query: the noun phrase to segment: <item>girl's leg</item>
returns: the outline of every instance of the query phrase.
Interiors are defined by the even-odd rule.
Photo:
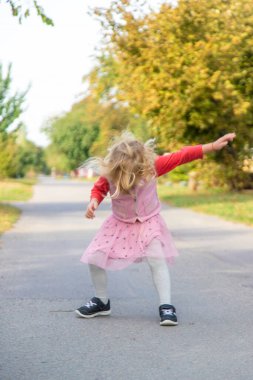
[[[171,303],[171,286],[169,269],[166,261],[163,257],[161,250],[162,249],[160,241],[158,239],[154,239],[147,249],[152,251],[147,252],[147,260],[150,267],[154,283],[160,298],[159,315],[160,313],[160,326],[174,326],[178,324],[177,320],[176,311],[175,307]]]
[[[153,280],[155,286],[157,290],[160,300],[160,305],[167,304],[171,304],[171,283],[169,269],[166,260],[160,254],[160,257],[154,255],[147,256],[147,260],[150,267]],[[159,240],[153,240],[147,250],[156,250],[161,249],[161,244]]]
[[[84,305],[75,310],[76,314],[80,317],[86,318],[90,318],[101,315],[108,315],[111,313],[110,306],[110,302],[107,297],[107,276],[105,270],[94,265],[89,264],[89,267],[91,276],[96,293],[96,297],[92,297],[91,300]]]
[[[95,290],[96,297],[101,299],[103,303],[107,304],[108,300],[107,289],[107,274],[105,270],[97,266],[90,264],[89,266],[91,278],[94,286]]]

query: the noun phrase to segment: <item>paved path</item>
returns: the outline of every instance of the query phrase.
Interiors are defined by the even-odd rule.
[[[173,292],[173,302],[177,308],[180,324],[176,327],[160,327],[157,309],[157,299],[148,268],[145,264],[136,264],[121,272],[109,272],[110,292],[113,311],[111,316],[87,320],[75,318],[73,310],[93,294],[87,267],[79,262],[83,250],[109,211],[109,201],[104,202],[94,221],[88,221],[83,216],[91,184],[42,179],[31,201],[21,205],[24,214],[16,226],[2,237],[0,253],[0,301],[1,309],[0,380],[7,380],[153,380],[166,378],[172,380],[253,380],[253,229],[182,209],[164,208],[163,214],[181,253],[176,263],[171,269]]]

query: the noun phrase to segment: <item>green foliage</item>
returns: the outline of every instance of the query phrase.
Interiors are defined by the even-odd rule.
[[[50,148],[51,152],[54,156],[58,152],[61,156],[65,157],[63,167],[66,169],[71,170],[75,169],[83,163],[83,161],[89,157],[89,152],[92,144],[98,135],[99,129],[96,119],[96,114],[93,113],[94,109],[90,103],[90,99],[85,99],[80,102],[75,104],[69,112],[62,116],[60,116],[48,121],[44,129],[44,130],[52,141]],[[59,161],[53,162],[51,156],[50,165],[59,169]],[[90,105],[90,112],[86,112]],[[48,159],[51,154],[47,154]]]
[[[65,114],[48,121],[46,126],[43,129],[52,141],[46,152],[47,162],[50,167],[62,172],[73,170],[80,166],[84,161],[92,155],[104,155],[107,150],[107,146],[110,140],[124,129],[134,130],[138,138],[146,138],[147,136],[144,120],[138,115],[131,115],[126,105],[119,103],[114,103],[112,92],[107,94],[106,85],[107,79],[101,77],[99,72],[94,69],[89,77],[90,81],[90,91],[93,95],[88,95],[78,103],[74,104],[71,110]],[[97,74],[102,81],[97,80]]]
[[[26,140],[21,144],[17,144],[17,136],[13,133],[6,138],[2,139],[0,134],[0,149],[1,153],[0,158],[0,178],[11,177],[24,177],[28,172],[39,173],[48,173],[48,169],[45,161],[44,152],[42,148],[37,146],[30,141]]]
[[[7,138],[9,129],[13,124],[19,117],[23,111],[22,107],[25,100],[25,97],[29,89],[28,87],[23,93],[16,93],[13,95],[10,94],[11,88],[11,71],[12,65],[9,63],[6,76],[4,76],[2,64],[0,62],[0,134],[2,139]],[[20,125],[15,127],[16,131]]]
[[[6,76],[4,75],[2,66],[0,63],[0,153],[0,177],[22,177],[31,169],[35,172],[45,171],[46,167],[42,149],[26,139],[23,122],[18,122],[19,118],[23,111],[23,104],[25,100],[25,96],[29,88],[22,93],[11,94],[11,63],[8,67]]]
[[[18,147],[16,143],[15,144],[15,139],[13,135],[8,136],[8,138],[0,133],[0,153],[1,151],[0,158],[0,178],[8,177],[12,177],[15,176],[16,172],[16,165],[17,163],[15,158],[18,150]]]
[[[70,171],[71,170],[69,164],[67,156],[63,153],[59,152],[60,148],[55,145],[53,144],[55,143],[51,143],[48,147],[45,148],[45,159],[47,166],[50,170],[51,172],[54,171],[61,173],[66,173]]]
[[[11,75],[11,64],[8,66],[6,75],[4,75],[2,66],[0,63],[0,153],[0,178],[11,177],[24,177],[30,170],[35,174],[39,172],[47,172],[48,170],[45,162],[43,149],[37,146],[33,143],[27,140],[25,132],[25,127],[22,122],[19,122],[19,118],[23,111],[23,105],[29,86],[24,92],[20,93],[11,94],[11,84],[12,80]]]
[[[197,164],[195,161],[187,164],[188,165],[183,165],[179,166],[172,171],[165,175],[166,176],[161,177],[163,180],[163,182],[170,181],[168,182],[178,183],[183,181],[186,182],[189,180],[189,172],[194,171],[196,171],[197,165]]]
[[[148,133],[156,135],[160,151],[174,150],[183,145],[190,145],[212,141],[224,134],[234,130],[238,136],[231,146],[207,158],[204,163],[213,162],[224,182],[234,189],[244,187],[248,180],[248,175],[242,171],[244,158],[250,157],[250,150],[253,144],[253,33],[252,0],[246,0],[181,0],[175,8],[166,2],[161,6],[160,11],[143,14],[141,1],[114,0],[109,10],[94,10],[105,30],[104,44],[98,60],[100,64],[92,78],[92,86],[102,97],[111,100],[113,94],[114,103],[125,103],[131,113],[139,115],[149,128]]]
[[[28,7],[27,5],[21,3],[24,3],[24,1],[5,0],[5,2],[9,4],[11,8],[12,14],[14,17],[18,17],[18,20],[20,24],[22,23],[24,19],[30,16],[31,9],[32,7]],[[37,14],[41,19],[43,23],[53,26],[54,25],[53,20],[48,17],[45,13],[44,10],[41,5],[40,6],[36,0],[32,0],[33,7],[35,9]],[[3,2],[4,1],[0,0],[0,5],[2,1]]]
[[[17,152],[15,158],[16,168],[15,173],[15,177],[24,177],[27,173],[31,172],[35,174],[41,173],[48,174],[48,169],[46,164],[44,151],[43,148],[36,146],[32,141],[26,140],[23,144],[18,146]]]
[[[25,93],[19,94],[10,95],[11,79],[11,64],[9,64],[6,75],[4,77],[3,68],[0,63],[0,153],[1,151],[0,160],[0,177],[11,176],[15,173],[15,167],[14,158],[17,152],[17,146],[15,140],[14,131],[10,132],[9,130],[17,120],[22,112],[22,106],[24,101]],[[20,126],[20,123],[15,128],[16,131]]]

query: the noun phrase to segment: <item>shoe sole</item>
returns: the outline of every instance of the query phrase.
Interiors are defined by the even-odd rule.
[[[77,310],[75,310],[75,312],[79,317],[86,318],[92,318],[100,315],[104,316],[109,315],[111,314],[111,310],[107,311],[103,311],[95,313],[91,315],[85,315],[81,313]]]
[[[175,322],[170,320],[166,320],[162,322],[160,322],[161,327],[162,326],[174,326],[178,325],[178,322]]]

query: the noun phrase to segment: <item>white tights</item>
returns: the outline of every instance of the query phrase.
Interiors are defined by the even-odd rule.
[[[160,301],[160,305],[165,304],[171,304],[171,285],[169,269],[165,259],[161,258],[162,257],[147,256],[147,261],[151,270],[153,281],[159,296]],[[105,270],[101,268],[91,264],[89,266],[91,276],[97,297],[101,299],[106,304],[108,299],[107,290],[107,274]],[[154,248],[156,245],[151,244],[148,248],[149,250]]]

